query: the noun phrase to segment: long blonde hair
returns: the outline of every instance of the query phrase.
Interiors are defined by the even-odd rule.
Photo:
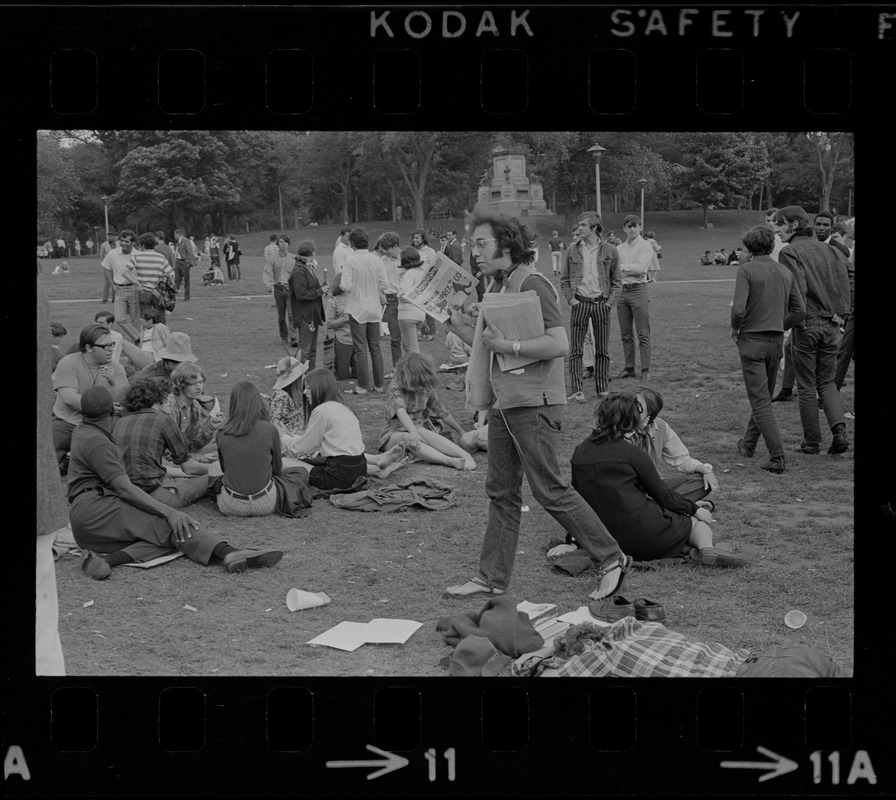
[[[426,389],[433,390],[437,382],[435,371],[429,358],[418,353],[408,353],[396,363],[394,373],[394,380],[400,390],[410,392],[418,392]]]

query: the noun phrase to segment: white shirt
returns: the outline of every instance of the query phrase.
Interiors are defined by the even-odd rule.
[[[134,249],[127,255],[119,248],[108,251],[102,262],[102,267],[111,272],[114,283],[119,286],[125,286],[133,284],[140,286],[136,270],[136,259]]]
[[[771,258],[778,262],[778,256],[781,250],[785,247],[785,243],[781,240],[780,236],[776,232],[775,237],[775,244],[771,254]]]
[[[384,255],[381,260],[383,261],[384,269],[387,281],[386,294],[398,294],[400,290],[400,278],[401,276],[399,271],[400,261],[399,259]]]
[[[342,455],[357,456],[364,453],[364,445],[359,423],[354,413],[343,404],[336,401],[328,401],[319,405],[311,412],[305,433],[299,436],[292,436],[281,432],[281,441],[291,452],[308,453],[319,451],[321,456],[325,457]]]
[[[596,256],[601,246],[599,241],[593,246],[588,245],[584,240],[581,244],[581,251],[583,259],[583,276],[575,292],[585,297],[594,298],[603,296]]]
[[[341,285],[348,297],[346,307],[347,313],[359,323],[382,322],[382,306],[379,293],[385,293],[388,284],[382,260],[367,250],[363,249],[355,251],[346,259],[342,272]]]
[[[436,252],[435,250],[427,245],[423,245],[418,249],[424,268],[427,268],[435,262]]]
[[[619,256],[619,271],[630,270],[637,274],[622,274],[622,284],[647,283],[647,272],[653,264],[655,252],[651,245],[639,235],[630,245],[627,240],[616,246]]]
[[[347,258],[353,254],[354,250],[340,239],[334,250],[332,260],[333,265],[334,277],[342,273]]]

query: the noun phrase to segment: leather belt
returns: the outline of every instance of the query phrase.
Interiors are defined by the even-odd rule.
[[[264,489],[257,493],[252,495],[245,495],[236,492],[224,484],[222,484],[222,488],[231,496],[237,499],[248,501],[259,499],[267,495],[271,486],[271,482],[270,480]]]
[[[647,282],[633,282],[635,283],[623,284],[622,289],[623,291],[627,291],[645,286],[647,285]]]

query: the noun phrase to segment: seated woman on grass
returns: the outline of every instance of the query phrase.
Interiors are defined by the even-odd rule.
[[[319,452],[319,456],[302,460],[310,468],[310,484],[316,488],[327,490],[343,490],[352,487],[358,479],[368,475],[384,479],[407,461],[405,450],[400,442],[384,453],[372,455],[365,454],[360,425],[356,416],[342,401],[335,377],[329,369],[317,368],[307,373],[304,378],[304,392],[311,410],[306,430],[301,436],[290,435],[283,426],[279,427],[283,450],[304,453]]]
[[[248,381],[240,381],[234,387],[230,395],[228,419],[215,434],[220,468],[223,474],[221,491],[217,498],[217,505],[222,514],[230,516],[262,516],[275,513],[277,503],[277,486],[272,477],[281,475],[282,467],[279,431],[271,422],[268,410],[256,387]]]
[[[636,396],[641,408],[639,429],[626,438],[646,451],[655,467],[663,462],[678,470],[679,474],[665,480],[666,485],[684,497],[693,501],[706,500],[712,503],[710,499],[719,486],[712,464],[701,462],[690,456],[687,448],[667,422],[658,416],[663,407],[663,398],[658,391],[646,387],[639,390]]]
[[[189,451],[192,456],[204,461],[213,461],[216,456],[215,433],[221,423],[221,417],[213,413],[216,405],[215,398],[203,393],[205,377],[200,368],[194,362],[184,361],[178,364],[171,373],[172,388],[175,398],[171,413],[185,439]]]
[[[303,382],[299,379],[308,371],[308,364],[297,358],[286,356],[277,363],[277,375],[270,399],[269,408],[271,421],[282,433],[286,433],[293,437],[300,437],[305,431],[305,415],[303,397]],[[284,457],[302,458],[306,454],[292,452],[281,435],[281,452]]]
[[[435,389],[437,378],[429,359],[418,353],[412,352],[401,358],[395,366],[394,375],[387,393],[386,404],[386,422],[379,446],[380,451],[393,447],[399,443],[405,443],[408,450],[426,462],[453,467],[459,470],[476,470],[476,462],[468,452],[451,440],[452,435],[463,436],[466,432],[456,421],[439,399]]]
[[[163,310],[150,306],[143,306],[141,310],[141,319],[142,327],[140,343],[140,348],[152,356],[153,361],[160,360],[159,353],[166,348],[171,332],[165,321],[165,314]]]
[[[679,556],[693,547],[698,551],[697,559],[706,566],[739,567],[746,565],[745,557],[713,548],[713,535],[708,523],[714,521],[705,501],[694,502],[669,489],[660,477],[649,457],[642,449],[627,442],[624,437],[636,430],[640,423],[642,407],[635,395],[619,393],[606,397],[597,408],[597,429],[577,447],[572,458],[572,485],[595,510],[623,551],[637,560],[649,560]]]

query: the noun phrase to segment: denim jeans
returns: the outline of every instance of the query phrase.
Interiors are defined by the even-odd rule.
[[[851,313],[846,323],[838,352],[837,361],[837,366],[835,374],[835,385],[839,391],[844,384],[845,380],[850,364],[854,357],[854,338],[855,330],[854,319],[854,314]]]
[[[781,371],[781,385],[780,390],[786,392],[792,392],[794,387],[795,381],[794,364],[793,333],[784,346],[785,357],[783,369]],[[771,388],[774,389],[774,383]]]
[[[385,307],[383,321],[389,326],[390,343],[392,366],[393,371],[396,364],[402,355],[402,335],[398,317],[398,300],[397,295],[387,295],[387,302]]]
[[[316,365],[318,345],[318,340],[319,326],[315,323],[312,330],[312,323],[306,320],[300,323],[294,332],[298,336],[299,348],[302,354],[302,358],[309,362],[309,370],[314,369]]]
[[[842,398],[834,382],[841,336],[838,324],[827,318],[816,317],[807,321],[805,330],[794,330],[794,367],[797,385],[800,415],[803,431],[803,442],[807,445],[821,445],[821,435],[816,394],[820,400],[829,428],[844,422]]]
[[[380,322],[361,323],[350,316],[349,319],[356,361],[355,366],[357,378],[357,384],[362,388],[369,390],[383,387],[384,374],[382,354],[380,348]],[[373,381],[371,384],[368,362],[368,352],[372,363],[373,373]]]
[[[772,409],[771,399],[774,387],[774,383],[783,351],[783,334],[775,333],[744,333],[739,336],[737,342],[746,389],[752,412],[743,438],[746,449],[753,451],[760,435],[764,438],[770,459],[779,459],[784,457],[783,444]]]
[[[617,299],[617,312],[624,354],[625,369],[630,372],[635,372],[635,357],[634,328],[636,327],[640,350],[641,370],[649,370],[651,359],[650,329],[648,288],[645,282],[631,289],[623,288]]]
[[[281,340],[286,339],[291,343],[295,341],[297,337],[297,333],[293,326],[290,304],[290,291],[288,286],[284,286],[280,284],[275,284],[273,290],[273,296],[277,310],[278,320],[278,329]]]
[[[401,333],[401,340],[402,356],[411,353],[419,353],[418,331],[420,324],[417,320],[403,319],[398,322]]]
[[[621,550],[595,512],[561,475],[558,448],[563,405],[491,409],[488,420],[488,472],[486,478],[486,491],[490,500],[489,517],[480,557],[479,578],[491,586],[505,590],[509,584],[517,549],[521,517],[521,488],[524,473],[536,501],[601,565],[621,557]]]

